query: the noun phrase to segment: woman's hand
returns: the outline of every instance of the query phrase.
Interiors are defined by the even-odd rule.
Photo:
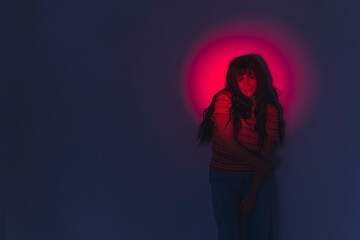
[[[242,201],[239,207],[239,214],[242,216],[248,216],[252,213],[255,208],[256,204],[256,200],[257,198],[256,196],[247,194],[242,200]]]

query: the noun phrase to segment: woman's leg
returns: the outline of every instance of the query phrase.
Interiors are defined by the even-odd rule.
[[[245,238],[244,217],[241,217],[239,213],[239,208],[242,198],[249,188],[251,182],[252,176],[251,174],[243,174],[225,173],[210,169],[209,179],[211,184],[212,198],[214,213],[218,228],[219,234],[219,240],[244,240]]]
[[[272,193],[272,175],[270,175],[264,182],[259,192],[255,208],[253,212],[250,216],[246,217],[246,230],[247,240],[268,240],[270,235],[271,220],[272,198],[273,198]]]
[[[214,213],[218,228],[219,236],[218,240],[241,240],[242,238],[241,234],[242,234],[240,222],[241,220],[238,209],[240,202],[241,198],[241,194],[232,187],[231,184],[217,180],[213,180],[211,183],[212,198]]]

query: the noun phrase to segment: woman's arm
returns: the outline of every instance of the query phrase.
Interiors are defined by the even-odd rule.
[[[262,170],[257,167],[256,167],[251,187],[248,194],[256,198],[257,198],[258,193],[266,177]],[[262,150],[260,151],[260,155],[266,162],[271,163],[270,157],[274,148],[274,141],[271,137],[267,136],[264,141],[264,146]]]
[[[251,214],[254,209],[256,205],[256,201],[258,196],[259,191],[266,177],[262,170],[257,167],[256,167],[253,178],[252,184],[248,193],[243,199],[240,205],[239,210],[240,214],[244,216],[247,216]],[[270,157],[274,148],[274,140],[270,137],[266,137],[265,140],[264,144],[264,148],[261,150],[260,155],[266,161],[270,163],[271,163]]]
[[[229,116],[225,114],[220,114],[215,116],[215,126],[219,132],[225,149],[231,154],[237,158],[250,163],[256,166],[259,172],[263,172],[265,174],[269,174],[272,169],[271,165],[259,156],[250,151],[242,145],[240,143],[236,142],[233,136],[233,119],[226,125],[229,119]]]

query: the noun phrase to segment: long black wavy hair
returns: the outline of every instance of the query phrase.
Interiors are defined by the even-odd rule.
[[[247,119],[252,116],[253,101],[248,97],[242,94],[238,85],[236,76],[241,70],[246,69],[249,73],[252,69],[254,73],[257,81],[257,86],[255,92],[256,105],[254,110],[254,114],[256,119],[255,129],[259,137],[258,145],[262,148],[266,134],[265,128],[267,117],[267,104],[270,104],[276,107],[278,114],[278,127],[280,143],[283,147],[283,143],[285,132],[285,122],[283,118],[283,109],[279,102],[277,88],[276,90],[272,83],[272,78],[266,63],[261,56],[254,54],[249,54],[247,55],[237,57],[230,62],[226,75],[225,88],[220,91],[213,96],[210,106],[203,111],[203,120],[198,129],[198,134],[196,140],[199,141],[199,145],[206,143],[210,143],[212,139],[214,123],[211,118],[214,112],[214,108],[217,95],[225,91],[231,92],[232,96],[231,100],[232,104],[229,114],[229,120],[226,125],[233,119],[234,129],[233,137],[237,142],[237,136],[241,128],[241,123],[240,118]]]

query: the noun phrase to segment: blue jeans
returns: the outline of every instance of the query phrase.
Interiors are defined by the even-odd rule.
[[[251,215],[245,217],[239,215],[239,207],[242,199],[248,192],[252,182],[253,174],[226,173],[210,169],[209,174],[209,179],[211,186],[213,208],[216,221],[218,228],[218,240],[268,240],[270,236],[272,196],[272,187],[271,183],[272,175],[266,178],[259,192],[255,208]]]

